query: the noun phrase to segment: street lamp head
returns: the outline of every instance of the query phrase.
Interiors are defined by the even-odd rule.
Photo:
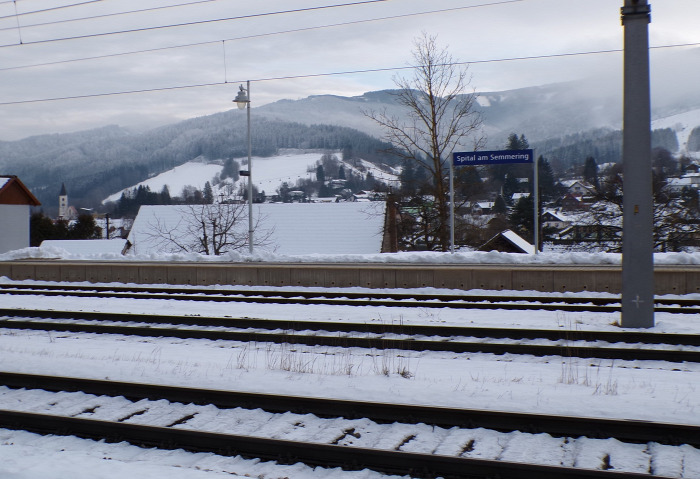
[[[243,85],[240,85],[240,87],[237,95],[234,101],[237,105],[239,109],[245,109],[247,104],[249,103],[249,100],[247,92]]]

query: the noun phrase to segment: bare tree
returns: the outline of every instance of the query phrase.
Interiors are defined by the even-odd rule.
[[[449,247],[449,186],[448,181],[449,163],[453,149],[471,139],[475,150],[485,143],[481,128],[482,122],[480,114],[475,110],[476,95],[470,86],[471,78],[468,74],[468,67],[455,61],[447,50],[438,47],[435,37],[425,34],[415,39],[413,54],[413,74],[411,78],[394,77],[394,82],[398,88],[397,103],[407,109],[407,115],[404,119],[381,112],[364,112],[368,116],[384,128],[386,140],[394,146],[392,152],[403,159],[415,162],[429,173],[438,221],[438,245],[445,252]]]
[[[172,253],[181,252],[194,252],[209,255],[218,255],[246,248],[249,242],[248,221],[248,209],[245,203],[221,202],[212,204],[185,205],[176,206],[178,214],[178,219],[176,224],[169,223],[161,218],[155,218],[149,225],[149,230],[146,234],[152,244],[158,249]],[[260,225],[264,218],[257,214],[254,226],[256,246],[267,246],[273,230],[262,231]]]

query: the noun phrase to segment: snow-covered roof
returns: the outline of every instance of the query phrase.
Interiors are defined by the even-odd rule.
[[[502,236],[519,248],[528,254],[535,254],[535,247],[531,244],[522,238],[513,231],[511,230],[506,230],[501,233]]]
[[[530,193],[518,192],[520,193],[513,193],[512,198],[513,201],[516,201],[522,198],[526,198],[530,196]]]
[[[121,254],[127,240],[121,239],[112,239],[108,240],[104,239],[100,240],[44,240],[40,246],[41,250],[61,249],[71,254],[81,255],[114,254]]]
[[[342,203],[306,203],[258,204],[254,205],[254,219],[259,222],[257,238],[269,235],[266,246],[256,246],[256,250],[264,250],[286,255],[323,254],[364,254],[381,253],[385,211],[386,206],[384,202],[344,202]],[[185,227],[183,219],[192,214],[189,207],[181,206],[142,206],[134,222],[129,238],[134,254],[163,254],[179,251],[174,248],[168,249],[167,243],[154,237],[154,227],[157,222],[166,229],[183,235]],[[248,229],[247,206],[243,204],[246,216],[238,220],[236,229],[243,235]]]
[[[555,220],[563,222],[574,222],[578,220],[583,214],[577,214],[565,213],[560,210],[556,210],[548,209],[543,212],[542,217],[548,214],[552,216]]]

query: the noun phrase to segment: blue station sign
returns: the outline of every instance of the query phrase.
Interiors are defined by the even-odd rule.
[[[453,153],[453,166],[484,165],[514,163],[533,163],[534,159],[533,149],[526,149],[524,150],[501,150],[487,151],[461,152]]]

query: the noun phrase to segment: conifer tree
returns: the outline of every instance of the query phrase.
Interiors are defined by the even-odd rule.
[[[597,191],[600,189],[600,186],[598,178],[598,167],[595,159],[589,156],[586,159],[584,164],[583,175],[584,180],[589,183],[595,187]]]

